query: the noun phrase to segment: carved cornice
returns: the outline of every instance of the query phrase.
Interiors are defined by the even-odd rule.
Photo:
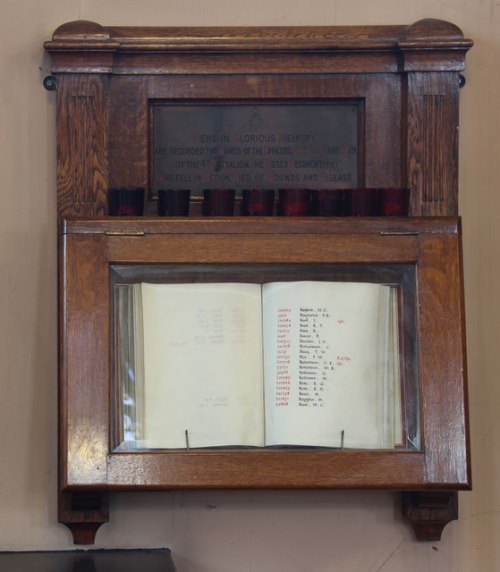
[[[308,73],[335,71],[348,73],[355,54],[357,66],[352,72],[404,71],[415,68],[415,60],[412,55],[409,69],[405,62],[410,52],[427,53],[417,67],[425,71],[462,70],[466,51],[473,45],[456,25],[441,20],[425,19],[408,26],[266,27],[105,27],[93,22],[76,21],[63,24],[54,32],[52,40],[45,43],[45,47],[52,55],[54,73],[185,73],[177,58],[198,52],[205,62],[210,55],[220,60],[226,54],[242,54],[241,66],[250,61],[258,67],[258,57],[264,58],[261,63],[273,63],[272,56],[287,52],[312,59],[311,64],[318,62],[319,70],[312,68]],[[154,71],[147,71],[146,58],[154,62]],[[338,69],[332,64],[325,64],[327,58],[338,61]],[[175,56],[175,61],[157,59],[162,56]],[[200,70],[193,69],[193,73],[204,73]]]

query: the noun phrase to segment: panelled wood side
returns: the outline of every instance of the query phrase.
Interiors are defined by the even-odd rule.
[[[131,76],[112,76],[109,81],[109,99],[110,103],[109,118],[109,187],[137,186],[145,188],[149,188],[148,171],[150,126],[149,121],[149,102],[147,96],[148,85],[150,80],[142,77]],[[163,96],[166,98],[170,97],[168,88]]]
[[[108,125],[108,76],[87,74],[85,75],[67,75],[59,77],[57,95],[58,102],[57,111],[57,162],[58,214],[59,218],[72,215],[93,216],[106,214],[107,210],[107,192],[109,184],[108,147],[109,130]]]
[[[437,485],[451,483],[470,484],[471,479],[468,449],[468,430],[465,358],[465,318],[463,310],[463,287],[456,287],[462,284],[462,274],[460,244],[456,237],[444,236],[434,241],[422,236],[420,243],[421,253],[418,269],[420,316],[419,322],[420,356],[419,366],[422,378],[426,380],[421,392],[421,404],[423,424],[423,437],[426,454],[426,480]]]
[[[455,216],[458,212],[458,121],[459,85],[458,74],[454,72],[434,73],[410,72],[405,75],[403,81],[404,107],[406,111],[402,118],[405,141],[403,141],[403,169],[407,185],[411,192],[411,214],[419,216]]]
[[[66,257],[61,295],[62,304],[65,309],[62,327],[64,366],[60,380],[61,388],[60,418],[61,436],[60,454],[61,460],[60,487],[64,490],[83,482],[93,487],[105,487],[107,482],[107,456],[109,449],[109,310],[110,302],[108,289],[109,279],[104,236],[95,235],[83,237],[68,236],[64,237]]]

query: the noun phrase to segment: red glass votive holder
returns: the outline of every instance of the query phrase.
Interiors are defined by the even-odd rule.
[[[234,211],[235,189],[205,189],[203,192],[203,202],[202,211],[204,216],[232,216]]]
[[[313,216],[343,216],[345,211],[344,204],[344,196],[345,194],[343,189],[319,189],[311,191],[311,211]]]
[[[109,189],[108,198],[108,211],[110,216],[142,216],[144,211],[144,197],[145,193],[144,188],[138,187],[115,187]]]
[[[378,191],[378,214],[385,216],[407,216],[409,211],[409,204],[410,192],[408,188],[380,188]]]
[[[188,189],[160,189],[158,192],[159,201],[158,206],[158,212],[160,216],[188,216],[189,212],[190,190]]]
[[[279,189],[278,214],[280,216],[306,216],[310,214],[310,189]]]
[[[270,189],[247,189],[242,191],[241,214],[245,216],[270,216],[273,214],[274,204],[274,190]]]
[[[377,201],[378,193],[376,188],[354,188],[352,189],[345,189],[345,198],[346,214],[349,216],[377,216],[378,212],[378,206]]]

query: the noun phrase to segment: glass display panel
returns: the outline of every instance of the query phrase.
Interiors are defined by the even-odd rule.
[[[360,160],[361,102],[337,102],[323,103],[311,102],[300,103],[190,104],[155,103],[152,107],[153,139],[152,189],[155,198],[159,189],[191,189],[192,195],[200,195],[205,188],[235,189],[254,188],[258,189],[301,188],[309,189],[328,188],[353,188],[358,186]]]
[[[420,450],[418,407],[415,272],[413,264],[367,265],[338,264],[334,265],[242,265],[112,265],[112,294],[114,313],[115,446],[115,451],[212,448],[217,447],[323,447],[343,449],[389,449]]]

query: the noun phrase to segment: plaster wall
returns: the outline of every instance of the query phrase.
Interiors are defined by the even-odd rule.
[[[423,572],[492,572],[500,569],[500,456],[496,453],[500,438],[500,367],[498,360],[500,348],[500,183],[500,34],[500,0],[256,0],[141,0],[0,0],[0,550],[72,549],[70,533],[56,521],[56,398],[57,354],[56,335],[55,96],[40,85],[50,65],[41,45],[62,22],[85,18],[106,25],[289,25],[408,24],[427,16],[454,21],[476,44],[467,57],[466,86],[461,93],[460,154],[460,210],[463,218],[473,474],[474,491],[460,494],[460,520],[447,526],[440,543],[418,543],[400,515],[395,495],[384,492],[181,492],[111,496],[111,522],[99,530],[96,547],[171,547],[179,572]]]

